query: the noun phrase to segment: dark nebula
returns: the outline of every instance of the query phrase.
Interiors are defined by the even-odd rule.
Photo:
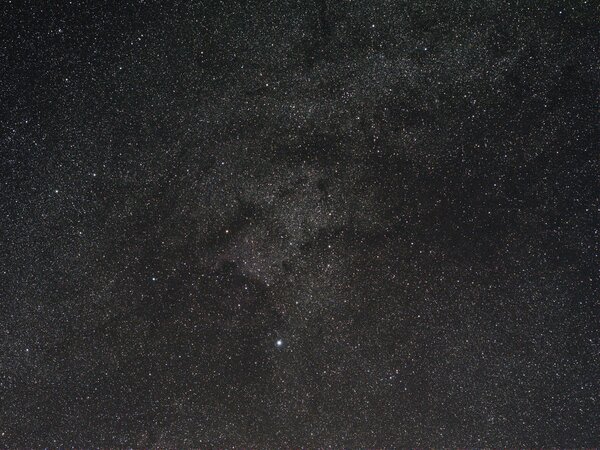
[[[46,2],[4,1],[0,10],[0,448],[77,447],[253,447],[591,447],[600,445],[600,14],[596,0],[549,1],[485,0],[352,1],[348,0]]]

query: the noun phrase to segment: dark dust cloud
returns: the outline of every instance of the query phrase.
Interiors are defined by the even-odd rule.
[[[600,233],[600,21],[597,1],[346,1],[313,0],[147,2],[2,2],[0,16],[0,447],[211,447],[582,446],[600,445]]]

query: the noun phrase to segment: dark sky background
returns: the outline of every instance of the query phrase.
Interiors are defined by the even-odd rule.
[[[600,15],[597,1],[274,1],[116,2],[29,2],[12,0],[0,5],[0,447],[83,446],[199,447],[382,446],[596,446],[600,444],[600,186]]]

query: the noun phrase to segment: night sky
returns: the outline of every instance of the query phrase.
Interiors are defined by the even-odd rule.
[[[0,447],[84,446],[211,447],[598,446],[600,441],[600,11],[597,0],[547,1],[313,0],[154,2],[53,2],[5,0],[0,11]]]

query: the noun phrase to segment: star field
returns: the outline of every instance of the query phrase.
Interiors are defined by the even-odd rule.
[[[149,1],[43,3],[8,1],[0,7],[0,216],[0,447],[243,447],[247,448],[336,447],[592,447],[600,444],[600,252],[600,33],[597,2],[589,0],[547,2],[497,1],[238,1],[158,2]]]

